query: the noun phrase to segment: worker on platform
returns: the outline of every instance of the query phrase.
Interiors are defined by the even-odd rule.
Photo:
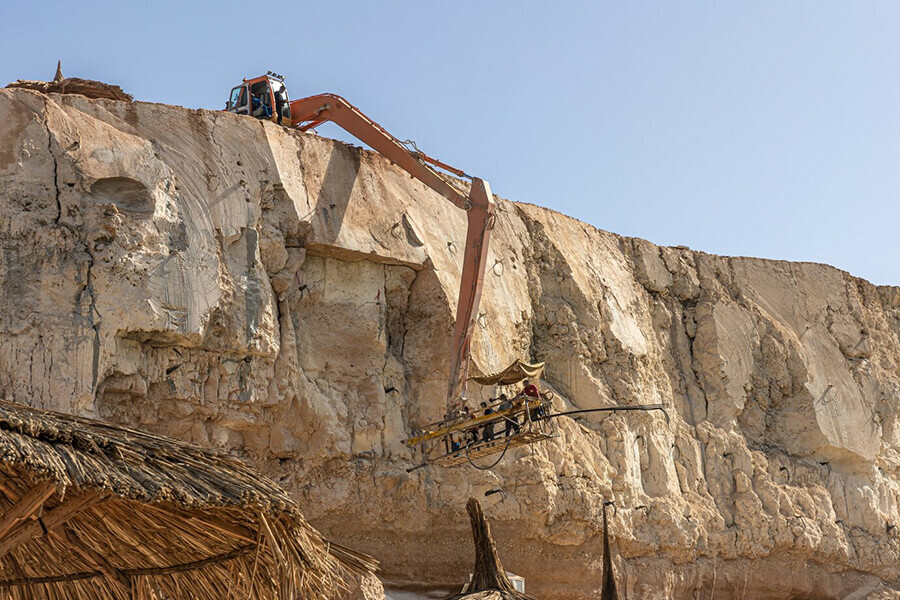
[[[444,421],[446,425],[453,425],[469,418],[469,409],[461,399],[453,404],[444,415]]]
[[[537,386],[529,380],[525,380],[522,392],[522,398],[524,402],[528,402],[530,407],[533,401],[537,400],[541,400],[540,392]],[[534,417],[541,418],[545,416],[546,413],[543,401],[541,402],[534,411]]]
[[[459,401],[450,406],[447,411],[443,416],[443,420],[449,424],[458,418],[461,412],[460,405]]]
[[[477,443],[479,437],[478,432],[478,427],[472,427],[464,431],[464,439],[468,446]],[[476,415],[464,404],[463,409],[462,421],[470,421],[476,419]]]
[[[519,433],[520,429],[517,416],[515,415],[504,415],[506,426],[504,434],[506,436]],[[498,407],[498,411],[502,412],[513,409],[513,403],[505,394],[501,394],[500,399],[501,403]]]
[[[482,435],[482,439],[485,443],[494,439],[494,421],[490,421],[483,426]],[[496,412],[488,406],[487,402],[481,401],[481,407],[483,410],[483,415],[487,416]]]
[[[253,96],[252,101],[252,112],[253,116],[262,119],[267,118],[271,116],[271,112],[267,104],[258,96]]]

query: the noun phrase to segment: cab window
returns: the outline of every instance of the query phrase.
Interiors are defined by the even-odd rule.
[[[252,85],[250,89],[250,93],[252,100],[251,114],[256,117],[267,119],[271,117],[273,113],[271,95],[269,86],[266,80],[262,80]]]
[[[251,88],[251,95],[259,99],[259,101],[265,104],[270,104],[269,91],[268,85],[264,80],[255,84]]]
[[[231,90],[230,98],[228,102],[228,108],[231,109],[238,107],[238,101],[242,87],[243,86],[237,86]]]
[[[279,115],[279,123],[281,123],[282,118],[286,118],[290,119],[290,106],[286,88],[282,82],[275,80],[271,81],[271,86],[275,99],[275,106],[276,114]]]

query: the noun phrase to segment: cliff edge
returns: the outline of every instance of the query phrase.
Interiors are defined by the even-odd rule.
[[[895,597],[900,574],[900,287],[878,287],[827,265],[716,256],[617,236],[546,209],[500,199],[472,359],[478,372],[496,371],[518,357],[548,362],[545,383],[557,393],[557,408],[667,402],[672,422],[650,412],[560,420],[559,438],[513,451],[492,471],[428,469],[406,474],[417,458],[400,443],[412,426],[439,418],[443,407],[465,222],[459,210],[377,155],[320,137],[225,113],[0,89],[0,396],[10,400],[97,417],[238,452],[294,493],[310,521],[332,539],[377,557],[389,586],[454,584],[471,561],[465,500],[501,487],[485,506],[509,570],[526,575],[529,593],[541,598],[582,598],[597,594],[601,583],[603,501],[616,501],[609,528],[617,549],[620,592],[627,598],[692,597],[699,589],[718,598]]]

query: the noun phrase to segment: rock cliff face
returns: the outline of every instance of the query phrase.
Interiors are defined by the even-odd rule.
[[[400,443],[412,427],[442,414],[465,223],[461,212],[377,155],[325,139],[222,113],[0,89],[0,394],[15,401],[91,415],[238,452],[297,495],[311,521],[333,539],[379,557],[387,584],[433,586],[458,583],[472,561],[464,501],[499,486],[485,504],[506,567],[527,577],[528,591],[546,599],[596,596],[600,585],[600,517],[603,500],[615,500],[611,524],[621,588],[627,597],[818,598],[889,596],[900,579],[900,288],[879,288],[829,266],[716,256],[615,236],[546,209],[500,199],[474,352],[476,370],[489,373],[518,357],[549,362],[545,384],[557,392],[557,408],[667,402],[672,422],[650,412],[560,420],[557,439],[511,452],[493,471],[426,469],[406,474],[417,458]]]

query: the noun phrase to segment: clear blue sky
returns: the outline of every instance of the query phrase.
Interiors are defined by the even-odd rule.
[[[330,90],[345,96],[401,138],[413,137],[426,152],[489,180],[497,195],[551,207],[609,231],[721,254],[826,262],[879,284],[900,285],[900,4],[893,2],[526,2],[522,1],[388,2],[118,2],[7,2],[0,25],[0,84],[19,78],[50,78],[60,57],[66,74],[115,82],[139,99],[196,107],[221,108],[232,84],[270,69],[285,74],[293,98]]]

